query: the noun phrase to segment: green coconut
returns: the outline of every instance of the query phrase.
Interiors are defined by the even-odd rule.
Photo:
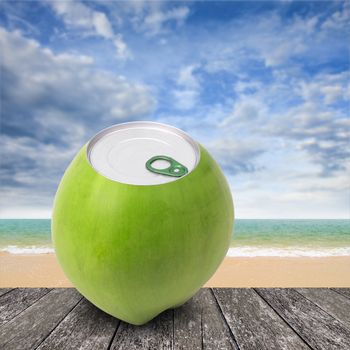
[[[85,145],[76,156],[64,174],[55,197],[52,221],[52,238],[58,260],[65,274],[82,295],[103,311],[127,322],[137,325],[144,324],[166,309],[181,305],[194,295],[214,273],[226,255],[231,240],[233,221],[233,205],[230,189],[224,175],[215,161],[200,144],[200,161],[193,171],[176,181],[157,185],[130,185],[111,180],[94,171],[87,158],[87,145]]]

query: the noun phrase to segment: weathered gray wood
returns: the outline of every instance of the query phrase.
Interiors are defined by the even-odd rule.
[[[163,313],[144,326],[134,326],[120,321],[102,312],[80,296],[74,289],[57,289],[49,291],[45,289],[17,289],[8,289],[0,298],[0,318],[6,321],[0,328],[0,349],[63,349],[128,349],[192,349],[234,350],[257,349],[350,349],[350,300],[349,289],[257,289],[255,293],[254,289],[202,289],[189,301],[181,307]]]
[[[173,310],[167,310],[159,315],[154,319],[146,324],[141,326],[135,326],[121,321],[118,329],[111,345],[110,349],[127,350],[141,349],[144,350],[148,349],[169,350],[173,348]]]
[[[19,288],[15,289],[9,293],[3,295],[0,299],[0,326],[4,324],[20,313],[38,300],[51,290],[47,288]]]
[[[350,330],[342,323],[317,306],[295,290],[289,289],[275,288],[277,289],[257,289],[257,291],[271,306],[312,348],[328,350],[331,349],[350,349]]]
[[[341,294],[350,299],[350,288],[330,288],[333,290]]]
[[[15,290],[15,288],[0,288],[0,296],[1,296],[11,291]]]
[[[185,349],[202,350],[202,308],[201,301],[203,293],[203,289],[183,305],[173,310],[174,314],[174,350],[181,350]]]
[[[84,298],[79,303],[63,320],[45,340],[40,345],[36,350],[55,350],[82,349],[86,350],[91,349],[107,349],[114,335],[116,329],[120,321],[100,310]]]
[[[212,290],[207,289],[203,294],[202,303],[203,301],[202,320],[202,327],[203,349],[210,350],[226,350],[230,349],[239,350],[236,342],[227,323],[215,298]]]
[[[238,349],[234,341],[231,336],[230,331],[226,323],[214,297],[210,289],[201,289],[194,297],[181,307],[174,309],[174,350],[187,349],[195,350],[206,349],[221,350]]]
[[[317,305],[332,316],[342,322],[350,328],[350,300],[344,296],[332,290],[325,288],[303,288],[296,290],[303,295],[308,299]]]
[[[61,321],[81,299],[83,297],[74,289],[55,289],[51,291],[10,321],[3,325],[0,329],[0,349],[9,349],[13,350],[20,349],[32,349],[39,345],[41,342]]]
[[[242,289],[214,288],[213,291],[230,328],[235,337],[240,349],[257,349],[262,350],[283,349],[300,350],[309,348],[304,342],[261,298],[253,289]]]

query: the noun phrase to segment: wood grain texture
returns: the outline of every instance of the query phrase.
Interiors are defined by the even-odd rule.
[[[135,326],[121,321],[118,329],[111,345],[110,349],[127,350],[131,350],[140,349],[144,350],[148,349],[167,350],[172,350],[173,346],[173,310],[167,310],[149,322],[141,326]]]
[[[15,289],[9,293],[4,294],[0,299],[0,326],[6,323],[38,300],[51,290],[47,288],[37,288],[33,289],[25,288],[19,288]]]
[[[260,297],[253,289],[242,289],[214,288],[213,291],[217,299],[223,313],[236,339],[240,349],[262,350],[283,349],[300,350],[309,348],[291,329]]]
[[[350,298],[346,297],[346,289],[276,289],[202,289],[190,300],[178,308],[167,310],[143,326],[135,326],[121,321],[101,311],[84,298],[74,289],[16,289],[3,293],[0,297],[0,304],[4,306],[0,315],[8,320],[0,328],[0,349],[11,350],[21,349],[26,350],[110,349],[131,350],[140,349],[205,350],[288,349],[298,350],[309,349],[327,350],[334,349],[350,349],[350,329],[349,324]]]
[[[0,297],[5,294],[11,291],[15,290],[15,288],[1,288],[0,291]]]
[[[333,290],[341,294],[350,299],[350,288],[330,288]]]
[[[63,320],[54,330],[40,345],[37,349],[44,350],[52,350],[97,349],[102,350],[107,348],[114,335],[114,333],[120,321],[100,310],[84,298],[77,305]]]
[[[186,349],[201,350],[202,348],[202,308],[203,310],[202,299],[203,294],[201,290],[193,297],[187,302],[183,305],[173,310],[174,314],[174,333],[174,350],[182,350]]]
[[[174,350],[180,350],[191,349],[196,350],[200,349],[215,350],[239,349],[231,335],[228,327],[213,295],[210,289],[201,289],[193,298],[181,307],[174,309]]]
[[[37,347],[58,324],[83,297],[74,289],[54,289],[40,299],[17,316],[0,328],[0,349],[9,349],[13,350],[20,349],[31,349]]]
[[[343,323],[350,329],[350,300],[344,296],[330,289],[324,288],[304,288],[302,289],[295,289],[300,293],[307,298],[329,314]]]
[[[202,312],[203,338],[203,349],[214,350],[221,350],[232,349],[237,350],[239,349],[236,342],[216,300],[212,291],[212,290],[207,289],[203,296],[204,308]]]
[[[322,349],[327,350],[332,349],[350,349],[350,330],[342,323],[331,316],[325,311],[296,291],[292,289],[285,289],[278,288],[274,289],[258,289],[257,291],[282,318],[314,349]]]

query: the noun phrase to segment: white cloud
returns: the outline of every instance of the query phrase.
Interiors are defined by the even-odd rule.
[[[237,137],[246,141],[259,140],[259,148],[266,153],[273,154],[279,142],[287,142],[289,148],[288,152],[295,153],[297,165],[303,157],[310,166],[315,166],[314,172],[318,172],[318,177],[331,177],[336,178],[342,175],[347,167],[350,156],[348,145],[350,124],[346,110],[348,85],[348,72],[331,74],[323,73],[310,78],[293,76],[287,80],[283,75],[276,75],[276,79],[264,84],[254,81],[238,81],[235,86],[236,95],[233,110],[220,124],[225,132],[230,132],[233,137]]]
[[[167,2],[107,2],[101,2],[97,12],[91,3],[84,2],[84,6],[105,16],[115,31],[123,24],[130,32],[125,34],[125,40],[131,37],[135,41],[134,61],[117,67],[128,74],[153,83],[163,104],[155,115],[164,122],[183,128],[210,150],[222,166],[231,184],[235,200],[237,217],[348,217],[349,206],[348,195],[348,156],[349,124],[346,110],[350,93],[348,73],[314,73],[345,69],[346,46],[342,37],[349,25],[343,10],[335,11],[338,5],[315,11],[300,11],[300,16],[287,14],[282,10],[265,10],[264,15],[246,10],[231,20],[212,21],[209,29],[207,22],[197,26],[191,24],[183,30],[172,31],[184,22],[166,16],[180,5]],[[91,57],[66,54],[58,55],[34,42],[32,44],[21,49],[6,48],[5,52],[9,60],[14,62],[10,69],[13,79],[4,71],[6,91],[19,106],[8,115],[13,117],[12,128],[35,121],[27,131],[34,132],[39,145],[31,144],[26,134],[10,141],[21,145],[24,154],[28,152],[29,165],[37,160],[31,153],[37,149],[43,154],[43,163],[49,153],[55,154],[61,150],[66,162],[70,157],[63,151],[69,143],[72,155],[86,137],[114,120],[132,119],[153,110],[154,102],[147,87],[95,69]],[[15,186],[8,186],[7,195],[21,210],[30,206],[29,199],[46,208],[53,193],[48,194],[53,185],[42,186],[45,182],[36,171],[20,169],[21,162],[15,157],[18,152],[10,155],[10,164],[15,164],[17,176],[8,175],[8,181],[19,181]],[[100,20],[99,29],[91,16],[74,20],[80,25],[68,24],[75,17],[71,14],[64,19],[66,26],[75,33],[105,38],[105,44],[115,45],[114,51],[119,60],[131,59],[132,55],[122,36],[115,33],[111,38],[107,25]],[[60,149],[44,148],[52,135],[66,135],[57,141]],[[42,171],[48,177],[57,180],[60,166]],[[34,191],[29,190],[30,183],[36,177],[38,184]],[[75,121],[70,133],[66,131],[69,119]],[[106,62],[96,54],[97,64]],[[200,62],[200,66],[186,63]],[[15,85],[19,75],[20,86]]]
[[[95,35],[112,41],[116,49],[116,59],[125,60],[132,58],[131,52],[126,43],[124,42],[121,34],[114,34],[113,28],[111,23],[104,12],[94,10],[80,2],[71,0],[67,1],[48,1],[47,3],[52,7],[56,14],[62,18],[68,27],[82,29],[84,35]]]
[[[180,90],[175,90],[174,89],[173,94],[175,98],[175,108],[181,109],[184,110],[190,109],[194,107],[198,99],[198,92],[197,90],[187,89],[182,89]]]
[[[92,19],[94,27],[97,33],[103,37],[107,38],[109,39],[113,37],[113,31],[110,23],[105,14],[101,12],[93,11],[93,14]]]
[[[0,196],[3,200],[0,215],[4,216],[22,209],[32,207],[32,202],[39,207],[50,208],[55,189],[64,170],[74,155],[92,135],[101,129],[117,122],[141,118],[154,110],[155,102],[147,86],[129,81],[115,74],[96,69],[93,61],[90,57],[70,54],[56,54],[50,50],[42,47],[34,40],[27,39],[18,32],[9,32],[0,27],[0,46],[3,54],[1,62],[2,82],[2,130],[7,132],[0,137],[0,148],[2,165],[0,171],[1,191]]]
[[[116,50],[116,54],[117,58],[123,60],[132,59],[133,57],[132,53],[131,53],[123,39],[121,34],[118,34],[115,36],[114,43]]]
[[[258,164],[263,167],[254,172],[239,173],[231,178],[231,185],[235,203],[236,215],[240,218],[328,218],[349,218],[349,199],[348,174],[350,170],[349,164],[347,170],[329,177],[319,177],[319,168],[311,163],[304,154],[293,150],[293,143],[288,142],[285,149],[281,150],[278,143],[273,144],[274,149],[260,155]]]
[[[199,40],[200,49],[195,43],[191,42],[193,52],[199,52],[206,70],[210,73],[225,71],[233,72],[241,77],[249,70],[250,65],[254,66],[261,62],[267,67],[273,69],[277,67],[289,67],[294,60],[302,57],[311,59],[317,55],[332,55],[332,51],[325,51],[322,42],[324,38],[324,31],[319,29],[321,19],[319,15],[293,16],[287,21],[276,11],[271,11],[263,16],[243,16],[226,23],[219,30],[211,32],[203,30],[203,44]],[[297,67],[301,67],[303,63],[298,62]]]
[[[78,1],[73,1],[70,0],[66,1],[47,1],[47,4],[52,7],[56,14],[62,17],[64,21],[68,26],[75,27],[79,27],[87,29],[95,29],[94,22],[93,24],[94,11],[89,8]]]
[[[334,12],[331,16],[327,17],[323,23],[322,24],[322,29],[329,30],[342,30],[347,27],[349,27],[350,19],[350,4],[348,1],[344,1],[343,4],[342,8],[339,10]]]
[[[194,71],[199,68],[199,64],[190,64],[192,65],[185,66],[180,69],[179,74],[177,81],[178,85],[195,88],[197,88],[199,84],[198,79],[194,74]]]
[[[73,135],[76,129],[73,123],[68,130],[64,130],[60,124],[60,130],[64,131],[63,135],[73,142],[70,148],[63,148],[52,143],[45,143],[35,139],[23,136],[19,137],[11,137],[4,135],[0,138],[0,144],[2,163],[2,167],[0,171],[1,183],[0,195],[2,199],[0,202],[0,217],[10,217],[14,215],[18,216],[25,215],[17,211],[20,210],[32,208],[31,202],[36,206],[46,210],[51,207],[54,192],[57,187],[59,179],[63,174],[64,169],[68,166],[69,162],[82,145],[78,135]]]
[[[153,13],[145,19],[146,24],[147,23],[161,23],[172,20],[178,21],[182,21],[186,19],[190,12],[188,7],[183,6],[181,7],[174,8],[164,12],[155,12]]]
[[[260,119],[266,118],[268,114],[268,108],[259,96],[255,95],[247,96],[243,94],[236,101],[232,113],[221,122],[219,126],[224,127],[237,123],[255,123]]]
[[[213,154],[215,158],[226,171],[230,173],[231,176],[241,173],[254,173],[260,170],[261,166],[257,165],[256,160],[265,150],[261,143],[256,139],[248,138],[244,140],[237,138],[232,135],[231,138],[225,137],[220,138],[213,141],[207,145],[209,151]]]
[[[92,59],[86,56],[67,54],[54,54],[51,50],[41,47],[36,41],[26,39],[18,32],[12,33],[0,28],[0,38],[3,49],[3,67],[16,76],[16,82],[8,86],[8,92],[14,100],[35,110],[38,106],[45,109],[62,107],[80,110],[81,118],[96,118],[113,120],[113,116],[122,119],[147,113],[154,107],[154,101],[145,85],[131,83],[116,75],[99,70],[95,70]],[[117,108],[119,113],[113,112]]]
[[[7,219],[47,219],[51,218],[51,209],[46,204],[41,207],[33,206],[28,206],[26,202],[23,206],[16,206],[15,211],[13,207],[2,206],[0,202],[0,218]],[[18,198],[15,199],[18,200]]]
[[[110,20],[113,20],[113,24],[124,26],[130,25],[137,33],[142,33],[149,37],[160,35],[168,33],[171,26],[178,28],[183,25],[190,14],[190,10],[189,6],[181,5],[180,7],[176,2],[168,1],[150,1],[140,0],[116,1],[100,0],[99,3],[103,5],[108,11],[108,16]]]
[[[194,75],[194,71],[199,68],[199,64],[190,64],[192,65],[183,66],[179,71],[178,78],[177,76],[176,82],[179,88],[173,91],[175,99],[176,108],[185,110],[193,108],[198,101],[200,86],[198,78]]]
[[[169,9],[165,8],[167,4],[164,2],[148,2],[146,7],[143,2],[143,5],[136,8],[132,7],[136,13],[133,18],[133,22],[135,29],[146,33],[146,34],[151,36],[160,34],[164,32],[167,25],[171,23],[175,23],[178,27],[182,25],[190,13],[190,9],[186,6],[182,6],[174,7]]]
[[[319,20],[318,16],[314,16],[306,18],[295,17],[293,22],[284,29],[282,23],[278,23],[278,26],[272,29],[273,32],[278,33],[283,33],[283,35],[272,36],[271,39],[266,41],[261,48],[267,66],[273,66],[287,63],[291,57],[298,57],[298,56],[308,50],[311,41],[317,30],[317,25]]]
[[[345,72],[334,74],[326,74],[322,73],[317,75],[309,80],[303,80],[299,82],[298,88],[296,92],[306,101],[321,101],[328,105],[336,102],[342,100],[344,101],[348,99],[349,77],[349,73],[345,71]]]
[[[165,11],[155,11],[145,17],[144,22],[146,26],[154,33],[158,33],[161,29],[164,23],[171,21],[175,21],[178,25],[182,24],[189,14],[190,12],[188,7],[183,6],[175,8]]]
[[[296,16],[287,24],[283,21],[280,16],[275,13],[270,16],[262,18],[255,23],[253,33],[248,27],[248,45],[260,54],[264,61],[267,67],[271,67],[285,65],[293,58],[301,55],[308,51],[313,42],[318,35],[317,26],[319,22],[319,18],[317,15],[308,17],[304,17]]]

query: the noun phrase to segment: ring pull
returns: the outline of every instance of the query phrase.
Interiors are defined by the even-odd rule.
[[[188,168],[183,165],[172,158],[164,155],[158,155],[149,159],[146,163],[146,168],[150,171],[154,173],[168,176],[177,177],[181,177],[188,173]],[[152,166],[153,161],[154,162],[158,160],[164,160],[170,163],[170,166],[166,168],[162,169],[157,169]]]

